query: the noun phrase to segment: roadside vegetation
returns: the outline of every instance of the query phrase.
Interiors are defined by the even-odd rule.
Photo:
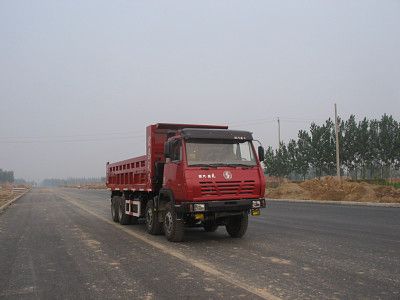
[[[390,203],[400,203],[400,189],[391,184],[385,184],[381,181],[377,182],[369,181],[356,181],[346,178],[339,183],[335,177],[327,176],[303,181],[290,181],[286,179],[267,177],[267,182],[266,197],[274,199],[291,199],[314,200],[348,201],[367,202]]]
[[[394,177],[400,177],[400,123],[391,116],[385,114],[378,120],[368,120],[367,117],[358,122],[353,114],[348,120],[340,120],[339,125],[340,163],[341,174],[354,180],[363,179],[385,179],[389,181]],[[335,126],[333,121],[329,119],[323,124],[319,125],[312,123],[309,131],[302,130],[298,131],[298,138],[290,140],[287,144],[283,143],[275,150],[271,147],[267,148],[265,163],[266,167],[265,171],[267,175],[296,180],[303,180],[336,174]]]
[[[0,170],[0,184],[11,183],[15,182],[14,181],[14,173],[13,171],[9,171],[1,169]]]
[[[328,119],[323,125],[311,124],[309,131],[302,130],[298,131],[298,138],[290,140],[287,144],[281,143],[279,149],[268,148],[266,152],[265,171],[267,178],[267,197],[282,199],[301,199],[351,201],[386,202],[393,202],[400,203],[400,123],[391,116],[385,114],[380,119],[368,120],[367,117],[358,122],[353,114],[348,120],[340,120],[339,125],[340,163],[340,169],[343,180],[339,182],[333,177],[336,173],[335,127],[333,121]]]
[[[24,192],[33,185],[33,183],[29,183],[22,179],[14,179],[14,172],[0,169],[0,207],[6,203]]]
[[[66,187],[87,188],[91,187],[94,188],[98,188],[102,187],[105,188],[105,177],[93,177],[73,178],[71,178],[73,177],[65,179],[53,178],[44,179],[40,184],[41,186],[50,187]]]
[[[69,188],[88,189],[106,189],[105,181],[105,177],[92,177],[74,178],[70,177],[72,178],[62,179],[54,178],[44,179],[40,184],[40,186],[51,187],[65,187]]]
[[[400,189],[400,178],[395,178],[397,179],[391,178],[390,181],[386,180],[373,180],[372,183],[385,186],[391,186],[395,188]]]
[[[25,192],[25,191],[31,187],[32,186],[27,185],[23,185],[19,184],[20,185],[15,185],[7,183],[2,183],[4,184],[0,184],[0,207],[5,204],[9,201]]]
[[[0,207],[7,202],[12,199],[13,195],[13,193],[12,186],[6,185],[5,184],[0,186]]]

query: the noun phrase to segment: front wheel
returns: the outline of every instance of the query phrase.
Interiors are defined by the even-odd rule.
[[[155,211],[153,202],[150,198],[147,203],[145,212],[146,220],[146,231],[151,234],[153,235],[157,235],[162,233],[162,229],[161,225],[158,221],[158,213]]]
[[[167,210],[166,211],[163,225],[164,227],[164,232],[167,239],[168,240],[172,242],[179,242],[183,240],[184,234],[184,224],[183,220],[179,220],[177,219],[177,215],[171,203],[170,202],[167,206]]]
[[[239,238],[243,237],[247,230],[248,224],[248,215],[249,214],[245,213],[243,215],[235,216],[230,217],[226,225],[226,229],[229,235],[234,238]]]

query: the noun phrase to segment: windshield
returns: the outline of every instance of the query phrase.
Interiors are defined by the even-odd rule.
[[[229,140],[225,141],[217,140],[219,141],[207,140],[204,141],[200,140],[189,141],[186,142],[186,149],[187,161],[189,166],[202,165],[221,165],[256,166],[256,159],[255,159],[251,142],[247,141],[243,141]]]

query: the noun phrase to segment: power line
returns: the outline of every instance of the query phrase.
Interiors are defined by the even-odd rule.
[[[44,143],[64,143],[85,142],[97,142],[115,140],[125,140],[131,138],[143,138],[146,136],[144,135],[135,135],[137,136],[132,136],[114,137],[102,138],[82,139],[76,139],[56,140],[31,140],[25,141],[21,140],[9,141],[1,141],[0,139],[0,144],[23,144]]]
[[[272,118],[268,118],[256,119],[246,121],[229,123],[228,125],[232,126],[230,127],[241,125],[253,125],[267,123],[272,123],[276,122],[276,118],[270,117]],[[310,123],[320,121],[325,122],[326,120],[327,119],[318,118],[308,119],[304,118],[290,117],[280,117],[280,121],[283,121],[287,123]]]
[[[95,142],[113,140],[121,140],[129,138],[133,138],[144,137],[144,135],[125,135],[129,134],[142,132],[142,130],[128,131],[103,132],[101,133],[88,133],[69,135],[60,135],[38,136],[12,136],[0,137],[0,144],[22,144],[45,143],[62,143],[85,142]],[[270,123],[273,123],[277,120],[269,116],[268,118],[253,119],[230,123],[229,126],[234,127],[246,125],[254,125]],[[286,123],[311,123],[323,119],[314,119],[312,120],[303,118],[286,116],[288,117],[279,117],[279,128],[281,120]],[[77,138],[83,138],[81,139],[75,139]]]
[[[5,139],[37,139],[58,138],[66,138],[83,137],[87,137],[106,136],[128,134],[142,132],[142,130],[138,130],[134,131],[117,132],[95,133],[76,134],[72,135],[60,135],[52,136],[54,135],[44,136],[16,136],[0,137],[0,140]]]
[[[251,120],[240,122],[236,122],[228,124],[229,126],[234,127],[244,125],[252,125],[268,123],[273,123],[274,121],[273,119],[269,118],[267,119],[257,119]]]

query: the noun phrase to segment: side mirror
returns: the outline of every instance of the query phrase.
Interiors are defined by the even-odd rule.
[[[171,146],[170,148],[171,143],[167,141],[166,143],[165,141],[164,148],[164,154],[165,158],[170,158],[171,155],[170,150]]]
[[[260,162],[264,161],[265,157],[265,151],[263,147],[261,146],[259,146],[258,149],[258,155]]]

